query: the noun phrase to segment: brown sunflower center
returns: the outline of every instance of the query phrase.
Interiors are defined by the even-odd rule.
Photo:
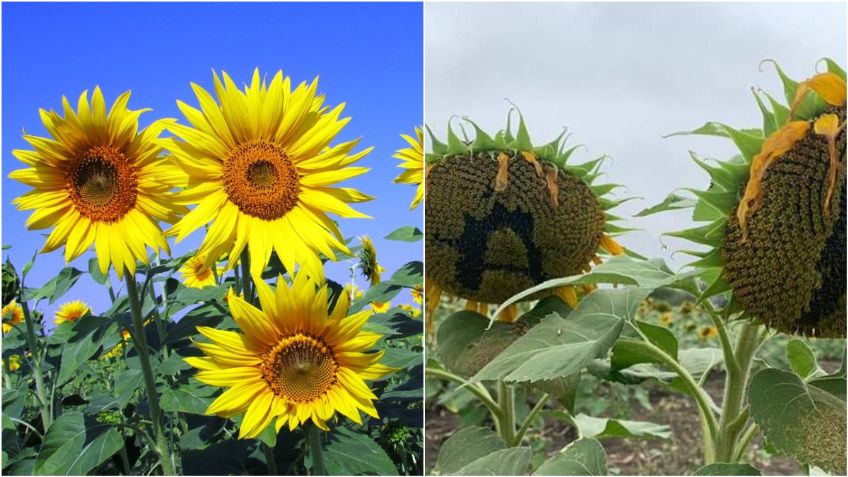
[[[284,151],[273,144],[263,141],[254,141],[237,146],[227,158],[224,164],[224,183],[226,192],[229,198],[243,213],[266,220],[274,220],[282,217],[296,205],[300,189],[299,177],[296,169]]]
[[[337,373],[338,367],[333,350],[321,340],[300,333],[284,339],[268,353],[264,357],[261,367],[263,377],[276,395],[297,402],[311,402],[323,396],[337,381]]]
[[[70,197],[80,214],[93,221],[110,222],[118,220],[135,206],[138,190],[138,182],[135,169],[123,154],[112,146],[94,146],[76,158],[72,163],[66,174],[65,180]]]

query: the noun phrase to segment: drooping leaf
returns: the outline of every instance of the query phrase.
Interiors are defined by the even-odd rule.
[[[573,475],[586,476],[593,475],[597,476],[608,475],[606,463],[606,453],[603,447],[597,440],[589,438],[583,438],[571,443],[555,455],[542,464],[532,475],[567,476]]]
[[[666,211],[691,208],[695,206],[696,200],[681,195],[677,193],[671,193],[663,201],[658,204],[642,210],[635,214],[634,217],[643,217]]]
[[[669,426],[642,421],[635,421],[593,417],[585,414],[578,414],[573,417],[573,420],[580,430],[580,435],[599,439],[620,437],[635,438],[648,438],[671,439],[672,435]]]

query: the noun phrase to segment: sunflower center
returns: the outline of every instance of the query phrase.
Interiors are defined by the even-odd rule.
[[[224,180],[225,190],[229,198],[243,213],[269,221],[281,218],[296,205],[300,189],[299,177],[296,169],[286,154],[275,145],[265,141],[254,141],[238,145],[224,162]]]
[[[261,368],[265,380],[276,395],[297,402],[311,402],[323,396],[337,381],[336,374],[338,367],[333,351],[321,340],[299,333],[283,340],[265,356]]]
[[[111,222],[121,219],[135,204],[138,191],[138,184],[135,169],[121,152],[110,146],[94,146],[76,158],[67,172],[65,178],[70,197],[79,212],[92,221]]]

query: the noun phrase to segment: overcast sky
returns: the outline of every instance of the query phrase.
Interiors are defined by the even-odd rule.
[[[444,139],[447,119],[453,115],[469,116],[490,132],[504,127],[509,98],[521,109],[535,144],[547,143],[566,126],[572,134],[569,144],[585,144],[589,150],[571,156],[580,162],[606,153],[614,159],[605,165],[609,181],[629,186],[618,194],[643,197],[615,209],[625,217],[662,200],[669,192],[682,187],[704,187],[708,182],[706,174],[689,159],[689,149],[704,157],[726,158],[736,152],[730,141],[696,136],[661,138],[668,133],[691,129],[713,119],[738,127],[760,127],[761,116],[749,88],[755,85],[782,99],[782,87],[771,65],[758,66],[762,59],[775,58],[790,76],[799,80],[814,74],[817,60],[827,55],[846,65],[846,4],[840,3],[674,4],[670,3],[466,4],[426,3],[425,8],[425,117],[432,130]],[[660,242],[660,233],[689,227],[689,214],[685,212],[632,220],[631,224],[644,230],[621,237],[623,244],[649,256],[662,256],[678,267],[691,260],[681,253],[671,257],[672,251],[692,245],[669,237]]]

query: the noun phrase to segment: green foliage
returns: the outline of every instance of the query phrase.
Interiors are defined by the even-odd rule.
[[[757,476],[762,475],[759,470],[747,464],[713,463],[700,468],[692,475],[701,476]]]
[[[591,475],[599,476],[608,474],[606,464],[606,454],[603,447],[597,440],[589,438],[583,438],[571,443],[554,456],[541,465],[532,475],[548,475],[553,476],[578,475],[582,476]]]

